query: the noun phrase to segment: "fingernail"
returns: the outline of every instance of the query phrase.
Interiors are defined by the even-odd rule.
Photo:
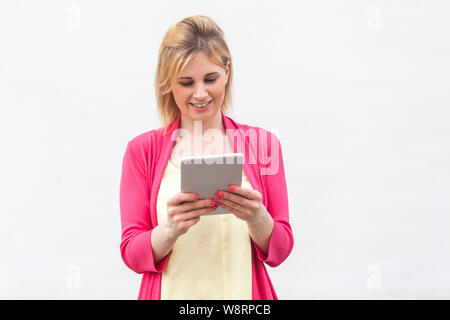
[[[198,195],[194,195],[194,199],[197,200],[199,199],[199,196]]]
[[[234,189],[234,187],[233,186],[229,186],[229,190],[233,191]]]
[[[224,195],[225,194],[221,191],[216,195],[219,197],[223,197]]]
[[[217,205],[217,203],[213,200],[211,200],[210,203],[210,205]]]

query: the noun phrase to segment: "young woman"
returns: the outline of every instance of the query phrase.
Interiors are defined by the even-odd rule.
[[[162,122],[162,127],[139,135],[128,142],[123,161],[120,189],[120,203],[122,230],[120,250],[123,261],[132,270],[143,275],[138,299],[278,299],[264,264],[274,267],[283,262],[291,252],[294,240],[289,220],[288,197],[280,142],[274,134],[261,128],[237,123],[225,114],[231,102],[232,59],[222,31],[213,20],[205,16],[198,15],[186,18],[171,26],[164,37],[160,49],[155,84],[158,109]],[[199,199],[198,195],[180,192],[180,156],[228,153],[239,152],[244,154],[242,185],[231,185],[228,190],[220,190],[213,199]],[[219,204],[230,214],[203,215],[216,209]]]

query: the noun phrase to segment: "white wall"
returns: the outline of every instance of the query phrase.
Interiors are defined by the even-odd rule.
[[[278,268],[267,267],[280,299],[387,299],[450,299],[449,217],[450,169],[449,86],[450,62],[450,5],[448,1],[380,1],[157,1],[11,1],[0,2],[0,251],[0,299],[136,299],[141,277],[125,267],[119,252],[120,235],[119,188],[122,158],[128,140],[157,126],[153,81],[160,42],[169,25],[186,16],[200,14],[210,15],[224,30],[234,61],[234,120],[276,131],[282,143],[295,243],[291,256]]]

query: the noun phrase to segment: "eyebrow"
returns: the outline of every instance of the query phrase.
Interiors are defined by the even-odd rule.
[[[206,74],[205,77],[213,74],[218,74],[218,72],[213,72]],[[184,79],[193,79],[190,77],[180,77],[179,80]]]

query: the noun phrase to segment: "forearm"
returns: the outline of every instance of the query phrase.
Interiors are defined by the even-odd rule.
[[[172,249],[177,239],[176,237],[171,237],[169,233],[162,225],[157,225],[153,230],[151,236],[151,243],[154,260],[154,264],[156,265],[167,256]]]
[[[247,222],[248,230],[251,237],[253,241],[263,253],[267,256],[270,241],[270,237],[272,233],[274,223],[272,218],[262,203],[260,209],[253,220]]]

